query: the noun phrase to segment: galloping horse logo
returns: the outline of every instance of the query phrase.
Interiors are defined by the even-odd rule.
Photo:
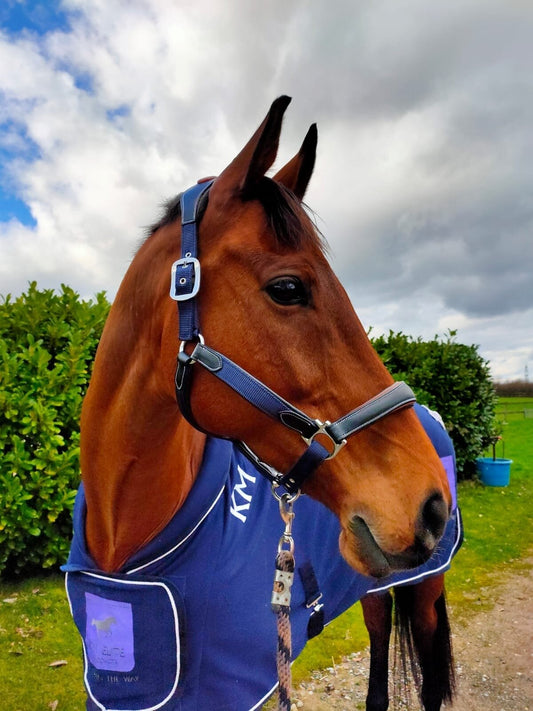
[[[102,636],[108,637],[112,635],[111,626],[117,624],[115,617],[111,616],[102,619],[97,619],[93,618],[90,625],[96,628],[98,639]]]

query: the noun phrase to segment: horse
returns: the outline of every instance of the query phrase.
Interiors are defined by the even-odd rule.
[[[112,636],[110,630],[112,625],[116,624],[116,621],[114,617],[110,616],[102,620],[94,619],[94,617],[91,621],[91,626],[94,626],[96,629],[98,634],[104,634],[108,636]]]
[[[277,155],[283,117],[291,98],[276,98],[256,132],[218,177],[199,182],[170,203],[136,253],[122,281],[103,330],[81,416],[81,483],[74,511],[74,535],[65,572],[70,611],[82,636],[88,709],[233,709],[257,709],[276,689],[276,628],[268,597],[276,555],[297,548],[290,603],[294,655],[306,644],[312,619],[320,628],[363,596],[378,581],[429,562],[452,524],[450,488],[444,466],[413,409],[414,396],[406,384],[395,383],[372,347],[348,297],[327,261],[325,244],[302,200],[315,165],[317,130],[313,123],[296,155],[272,176],[266,176]],[[90,629],[89,619],[115,618],[107,648]]]

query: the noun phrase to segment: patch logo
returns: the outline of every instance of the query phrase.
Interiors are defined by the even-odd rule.
[[[86,606],[86,631],[85,638],[87,653],[90,661],[96,669],[105,671],[128,672],[135,667],[132,604],[108,599],[86,592],[85,596]]]

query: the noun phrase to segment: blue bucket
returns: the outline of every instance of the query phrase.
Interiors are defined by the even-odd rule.
[[[477,458],[476,463],[477,469],[483,484],[490,486],[496,486],[501,487],[508,486],[510,481],[510,468],[512,460],[508,459],[496,458],[486,457],[488,458]]]

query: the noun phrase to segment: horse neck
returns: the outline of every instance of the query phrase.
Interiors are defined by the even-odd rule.
[[[87,504],[86,537],[89,550],[101,570],[116,571],[138,550],[160,532],[185,501],[200,468],[206,437],[192,428],[180,415],[173,393],[173,357],[163,358],[164,334],[169,331],[176,340],[170,347],[177,350],[176,314],[168,309],[168,299],[154,297],[144,282],[146,312],[141,298],[133,305],[123,297],[123,292],[143,294],[130,279],[125,278],[106,324],[95,361],[91,383],[83,405],[81,424],[81,466]]]

